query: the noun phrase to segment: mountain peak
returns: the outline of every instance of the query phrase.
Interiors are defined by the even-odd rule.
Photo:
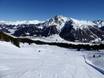
[[[74,28],[77,29],[81,29],[89,27],[87,26],[92,26],[96,25],[94,22],[90,21],[82,20],[78,20],[70,17],[66,17],[61,15],[57,15],[47,21],[46,24],[47,26],[56,25],[58,27],[56,28],[60,30],[63,26],[64,26],[67,21],[71,21]]]
[[[70,19],[61,15],[57,15],[53,17],[46,21],[45,24],[47,26],[56,25],[57,26],[57,30],[58,28],[59,30],[63,27],[67,20],[68,21]]]

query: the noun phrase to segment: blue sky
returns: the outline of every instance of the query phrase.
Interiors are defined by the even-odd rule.
[[[104,0],[0,0],[0,20],[31,20],[35,19],[39,20],[43,20],[47,19],[56,15],[61,15],[69,17],[71,17],[79,19],[88,19],[86,20],[100,19],[98,18],[104,19]]]

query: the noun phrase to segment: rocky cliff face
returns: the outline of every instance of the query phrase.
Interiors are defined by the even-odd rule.
[[[63,27],[60,33],[60,36],[65,39],[71,41],[85,42],[89,42],[100,41],[104,39],[103,34],[104,36],[104,32],[97,27],[93,25],[86,25],[82,24],[81,26],[77,26],[77,29],[74,24],[73,26],[73,21],[70,21],[66,22],[66,23],[64,27]]]

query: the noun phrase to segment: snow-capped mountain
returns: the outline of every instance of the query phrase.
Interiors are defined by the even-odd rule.
[[[104,31],[104,20],[99,19],[99,20],[92,21],[103,31]]]
[[[99,28],[104,27],[104,20],[99,19],[99,20],[92,21],[99,27]]]
[[[71,21],[66,22],[65,26],[63,27],[60,33],[60,36],[65,39],[71,41],[85,42],[96,41],[98,42],[104,39],[103,34],[104,36],[104,32],[98,28],[91,22],[88,23],[84,21],[82,22],[80,22],[76,20],[72,21],[74,20],[69,20]]]
[[[12,34],[12,35],[20,37],[21,36],[26,36],[41,37],[45,36],[46,37],[57,34],[58,35],[60,35],[60,37],[66,40],[71,41],[86,42],[102,41],[104,38],[104,33],[103,31],[104,27],[103,29],[104,22],[102,21],[89,21],[77,20],[73,18],[70,18],[62,16],[55,16],[51,18],[50,19],[43,22],[37,21],[26,21],[18,22],[20,21],[16,22],[0,22],[1,23],[0,26],[0,31],[6,32]]]
[[[66,21],[71,20],[69,18],[62,16],[54,16],[54,17],[46,21],[44,24],[46,26],[56,25],[56,27],[58,30],[62,30],[61,29],[64,25],[66,22]]]
[[[6,22],[7,23],[2,22],[0,25],[1,29],[0,30],[4,32],[6,32],[12,34],[16,36],[50,36],[50,35],[59,33],[61,29],[64,25],[65,23],[68,19],[68,18],[61,16],[56,16],[44,22],[42,22],[35,24],[37,22],[33,23],[35,22],[31,23],[29,23],[25,22],[27,23],[23,22],[24,23],[20,22],[19,24],[19,22],[15,24],[14,22],[12,23],[11,21],[10,23]]]
[[[72,21],[73,28],[76,30],[78,29],[82,29],[83,31],[84,28],[88,28],[88,26],[92,26],[97,25],[91,21],[81,20],[79,20],[72,18],[69,20]]]

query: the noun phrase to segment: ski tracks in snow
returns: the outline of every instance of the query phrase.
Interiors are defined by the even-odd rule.
[[[29,58],[24,57],[26,58],[21,57],[17,58],[11,58],[3,59],[5,58],[0,59],[0,78],[104,78],[104,75],[103,75],[99,72],[93,68],[86,64],[84,59],[79,53],[74,50],[61,48],[54,46],[40,46],[34,45],[38,47],[34,48],[36,47],[32,47],[33,50],[32,51],[30,47],[28,51],[28,49],[24,49],[25,52],[26,50],[26,54],[27,53],[31,52],[30,53],[32,56],[29,60],[30,54],[29,57],[27,56]],[[34,54],[34,49],[36,51],[40,50],[41,48],[41,52],[35,52]],[[29,51],[31,50],[32,52]],[[23,49],[22,50],[23,52]],[[34,58],[33,56],[34,55]]]

